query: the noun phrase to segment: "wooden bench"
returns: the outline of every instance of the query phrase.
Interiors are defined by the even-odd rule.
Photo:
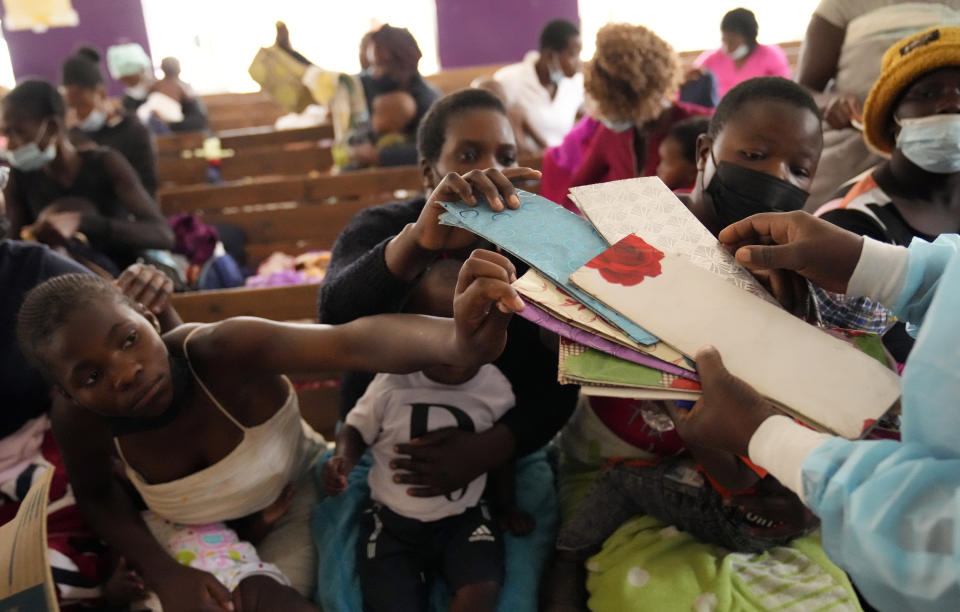
[[[218,212],[226,209],[265,204],[294,202],[300,204],[332,202],[349,199],[387,195],[399,190],[416,190],[421,188],[420,171],[415,165],[402,167],[374,169],[315,177],[304,176],[260,178],[221,185],[193,185],[161,189],[159,197],[161,210],[167,215],[183,212]]]
[[[221,131],[217,133],[191,132],[159,136],[156,139],[159,156],[181,156],[184,151],[193,151],[202,147],[206,138],[217,137],[223,149],[234,149],[289,145],[295,143],[313,143],[332,140],[334,135],[332,125],[326,124],[311,127],[281,130],[277,130],[270,126],[264,126]]]
[[[326,144],[304,142],[287,145],[239,148],[233,149],[233,156],[224,157],[219,164],[222,180],[231,181],[258,176],[299,175],[329,171],[333,165],[332,149]],[[182,158],[184,157],[162,156],[158,158],[158,178],[161,186],[178,185],[193,185],[205,183],[209,161],[202,157]]]

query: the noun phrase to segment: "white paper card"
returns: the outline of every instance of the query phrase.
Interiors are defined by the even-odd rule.
[[[777,303],[751,274],[736,261],[665,184],[658,177],[642,177],[571,188],[571,198],[608,243],[613,244],[630,234],[639,235],[649,244],[663,251],[682,254],[695,264],[734,284],[738,287],[771,302]]]
[[[667,253],[660,263],[660,273],[628,286],[606,280],[597,268],[585,266],[571,276],[572,282],[687,355],[693,356],[702,346],[713,345],[718,349],[729,371],[748,382],[761,393],[811,425],[851,439],[859,438],[867,420],[877,419],[895,404],[900,394],[899,377],[878,362],[841,340],[829,335],[689,262],[682,255]]]

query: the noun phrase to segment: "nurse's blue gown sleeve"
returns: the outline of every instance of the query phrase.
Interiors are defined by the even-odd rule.
[[[802,464],[803,492],[806,502],[822,521],[823,544],[830,557],[850,574],[869,602],[883,610],[960,610],[960,236],[944,235],[931,244],[917,239],[911,244],[904,288],[892,307],[897,316],[921,328],[903,375],[902,441],[850,441],[836,437],[814,449]]]

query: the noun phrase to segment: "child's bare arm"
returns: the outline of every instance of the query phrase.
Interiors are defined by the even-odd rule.
[[[431,365],[443,364],[471,366],[491,361],[499,355],[506,343],[506,329],[511,312],[524,308],[517,293],[509,284],[516,272],[506,257],[487,251],[475,251],[461,269],[454,305],[454,320],[422,316],[393,314],[364,318],[339,326],[289,324],[250,318],[238,318],[211,325],[192,340],[193,349],[215,357],[221,364],[226,358],[231,362],[224,367],[257,374],[287,374],[337,370],[351,370],[402,373],[417,371]]]
[[[78,505],[91,527],[137,571],[147,585],[156,591],[165,609],[179,609],[226,610],[230,601],[230,592],[211,574],[181,565],[156,540],[142,520],[134,501],[112,474],[112,435],[105,421],[99,416],[70,404],[65,398],[56,397],[51,410],[53,431],[62,454]]]
[[[526,535],[532,531],[535,523],[533,517],[518,507],[516,503],[516,483],[515,479],[516,463],[512,461],[493,471],[488,474],[489,482],[488,490],[497,520],[505,531],[509,531],[515,535]]]
[[[323,466],[323,484],[328,495],[335,496],[345,492],[347,485],[347,477],[366,450],[367,446],[358,430],[351,425],[343,424],[337,436],[336,449],[333,456]]]

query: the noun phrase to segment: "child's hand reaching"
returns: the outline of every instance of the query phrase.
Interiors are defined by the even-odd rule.
[[[515,268],[506,257],[489,251],[475,250],[461,268],[454,300],[454,317],[457,329],[457,347],[461,355],[469,355],[474,364],[489,363],[498,357],[506,344],[506,330],[512,313],[523,310],[524,305],[517,292],[510,285],[516,278]]]
[[[347,489],[347,477],[354,467],[353,463],[348,457],[340,455],[334,455],[323,465],[323,483],[326,494],[332,497],[342,494]]]

